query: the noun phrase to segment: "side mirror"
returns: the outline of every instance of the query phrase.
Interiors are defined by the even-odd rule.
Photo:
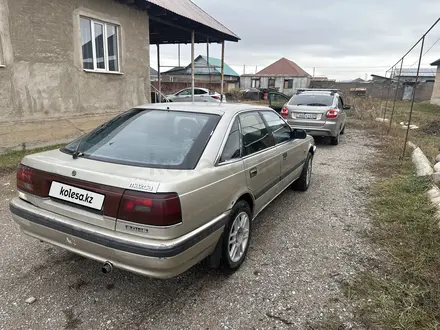
[[[306,131],[301,129],[292,129],[291,136],[292,139],[306,139],[307,135]]]
[[[351,106],[349,105],[344,105],[343,108],[343,110],[350,110],[351,108]]]

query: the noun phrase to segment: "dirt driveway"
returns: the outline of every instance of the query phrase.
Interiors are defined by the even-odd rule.
[[[246,261],[238,272],[227,275],[198,265],[179,277],[169,280],[155,280],[116,270],[109,275],[101,275],[99,264],[20,234],[9,213],[8,201],[13,195],[13,176],[0,178],[0,329],[268,329],[318,329],[320,323],[339,318],[347,327],[356,326],[352,321],[352,308],[341,292],[340,283],[362,268],[363,261],[372,254],[359,232],[369,225],[363,213],[365,200],[363,188],[372,183],[373,179],[366,166],[375,153],[372,140],[362,131],[348,131],[337,147],[319,143],[314,165],[312,187],[305,193],[286,191],[271,204],[258,218],[253,230],[252,244]],[[31,297],[37,298],[33,304],[24,302]]]

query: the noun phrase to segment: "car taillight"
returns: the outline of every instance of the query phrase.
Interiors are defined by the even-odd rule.
[[[220,100],[220,96],[214,95],[215,96],[210,96],[213,98],[217,100]]]
[[[289,111],[287,108],[288,107],[283,107],[283,109],[281,111],[281,116],[284,117],[288,117]]]
[[[34,194],[35,187],[34,184],[34,178],[35,170],[24,165],[20,164],[17,173],[17,188],[20,190]]]
[[[326,114],[326,118],[330,119],[334,119],[337,118],[339,113],[338,110],[331,109],[329,110],[328,110]]]
[[[156,194],[152,194],[133,191],[126,191],[123,195],[118,214],[118,219],[147,225],[162,226],[168,226],[177,224],[182,222],[182,216],[180,200],[176,193]]]

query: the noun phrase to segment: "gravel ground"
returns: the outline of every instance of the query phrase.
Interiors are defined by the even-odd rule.
[[[362,215],[365,199],[363,190],[375,180],[366,167],[375,153],[374,142],[362,131],[347,131],[339,146],[330,146],[324,141],[318,141],[318,150],[315,158],[312,185],[307,193],[285,191],[256,219],[248,258],[238,272],[229,275],[198,265],[179,277],[169,280],[154,280],[115,269],[110,275],[101,275],[99,264],[20,234],[9,213],[8,201],[13,195],[14,179],[11,175],[0,179],[0,329],[265,329],[313,329],[321,322],[336,316],[348,328],[359,328],[353,321],[352,307],[340,291],[340,283],[362,269],[364,261],[373,254],[359,232],[368,228],[368,220]],[[32,297],[37,299],[31,305],[25,301]]]

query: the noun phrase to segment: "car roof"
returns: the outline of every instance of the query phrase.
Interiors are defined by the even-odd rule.
[[[259,106],[247,104],[237,103],[226,103],[196,102],[169,102],[167,103],[159,103],[147,104],[135,107],[135,108],[142,109],[167,110],[171,110],[191,112],[195,112],[211,114],[222,115],[226,113],[233,115],[236,113],[247,110],[269,110],[274,111],[270,108],[265,106]]]
[[[209,91],[209,89],[208,88],[198,87],[194,87],[194,89],[199,89]],[[192,89],[192,87],[189,87],[181,89],[182,90]]]

